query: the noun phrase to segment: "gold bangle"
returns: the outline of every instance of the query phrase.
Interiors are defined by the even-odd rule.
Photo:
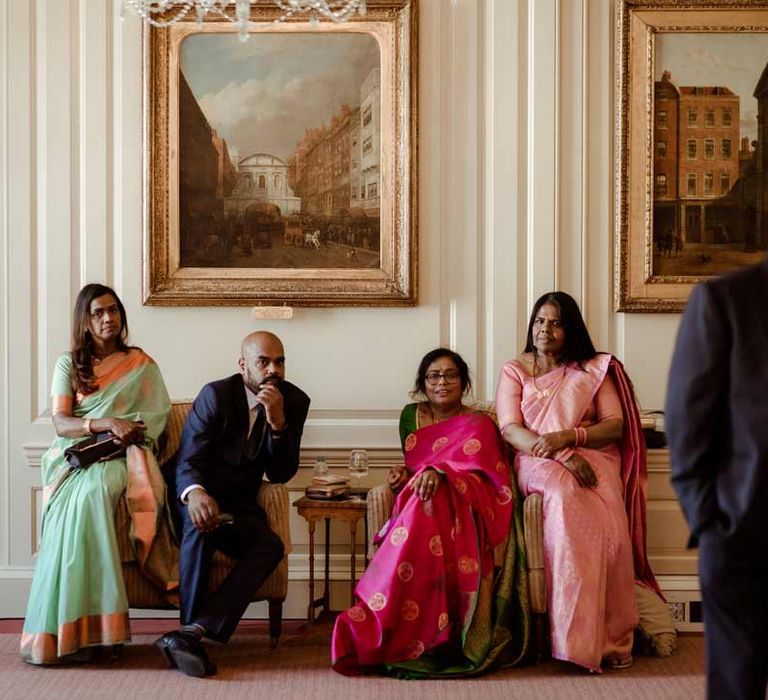
[[[83,424],[83,430],[84,430],[86,434],[92,435],[93,434],[91,428],[91,419],[89,418],[85,418]]]

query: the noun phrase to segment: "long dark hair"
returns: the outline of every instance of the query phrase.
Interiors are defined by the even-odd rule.
[[[465,393],[470,390],[472,385],[467,364],[459,354],[447,348],[439,347],[427,353],[422,359],[419,365],[413,389],[410,393],[413,399],[420,395],[426,395],[426,376],[429,366],[438,359],[445,357],[450,358],[459,370],[462,393]]]
[[[90,330],[90,306],[93,300],[108,294],[114,297],[120,313],[121,330],[116,342],[117,349],[124,352],[130,348],[127,344],[128,332],[127,318],[124,306],[115,291],[108,286],[96,283],[91,283],[83,287],[78,294],[75,303],[72,328],[72,341],[71,352],[75,370],[73,381],[73,388],[76,393],[89,394],[95,391],[96,387],[93,381],[94,377],[92,364],[94,351],[93,339]]]
[[[525,347],[524,352],[536,352],[533,340],[533,328],[535,320],[542,306],[548,303],[556,307],[559,311],[565,338],[563,349],[560,358],[561,362],[576,362],[581,363],[594,357],[597,353],[585,324],[577,303],[569,294],[561,291],[553,291],[543,295],[535,302],[529,321]]]

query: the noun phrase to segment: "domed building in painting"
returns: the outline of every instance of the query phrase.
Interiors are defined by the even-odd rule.
[[[256,202],[267,202],[278,207],[283,216],[300,212],[301,200],[294,195],[287,181],[287,163],[276,155],[264,153],[256,153],[239,160],[237,167],[238,173],[237,182],[229,197],[225,198],[225,212],[230,213],[242,213],[247,206]]]

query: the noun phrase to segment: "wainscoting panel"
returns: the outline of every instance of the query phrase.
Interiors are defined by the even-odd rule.
[[[134,16],[120,21],[108,0],[0,0],[0,481],[0,615],[22,615],[40,529],[41,503],[39,457],[53,436],[48,403],[51,372],[57,355],[68,348],[74,295],[86,281],[113,284],[126,304],[132,339],[157,359],[172,397],[195,396],[205,382],[235,372],[240,339],[258,327],[277,333],[286,343],[289,377],[313,396],[300,472],[290,487],[294,501],[303,491],[317,456],[324,455],[333,470],[344,470],[350,448],[368,448],[372,465],[366,484],[383,483],[388,467],[400,461],[397,425],[421,355],[439,345],[450,345],[467,357],[475,378],[475,399],[492,400],[500,365],[522,351],[530,306],[537,295],[560,285],[581,303],[598,346],[625,359],[644,408],[660,408],[677,316],[615,314],[612,304],[613,237],[612,220],[613,1],[605,0],[420,0],[418,305],[412,308],[296,309],[292,320],[254,324],[247,308],[165,308],[141,306],[144,217],[142,133],[145,110],[142,87],[142,25]],[[649,537],[652,561],[669,576],[694,574],[695,556],[684,550],[684,526],[663,465],[654,461],[649,478]],[[306,556],[306,526],[293,514],[295,575],[300,577]],[[343,531],[333,528],[332,575],[343,578],[347,546]],[[291,581],[291,597],[305,582]]]

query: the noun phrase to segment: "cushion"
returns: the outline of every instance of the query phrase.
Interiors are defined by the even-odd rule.
[[[639,622],[635,637],[636,651],[661,657],[669,656],[676,650],[677,635],[671,611],[665,602],[654,592],[641,585],[635,584],[635,589],[639,618]]]

